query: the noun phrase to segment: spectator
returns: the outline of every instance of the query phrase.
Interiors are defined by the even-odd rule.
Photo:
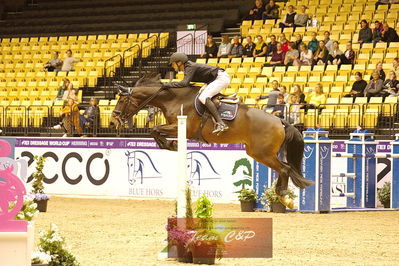
[[[320,109],[320,105],[325,103],[326,99],[326,95],[324,94],[322,85],[319,82],[317,85],[316,83],[315,91],[309,90],[310,94],[308,96],[307,101],[309,104],[308,108],[312,109],[316,109],[316,108]]]
[[[283,29],[286,27],[294,27],[294,25],[296,13],[294,10],[294,7],[291,5],[290,4],[287,8],[287,13],[284,17],[282,21],[281,23],[280,21],[279,27]]]
[[[62,96],[62,100],[67,101],[69,99],[73,99],[76,103],[77,101],[76,91],[73,87],[73,84],[68,80],[70,79],[63,79],[64,83],[63,88],[65,89]]]
[[[100,110],[98,106],[98,103],[96,99],[92,97],[90,100],[90,106],[87,107],[84,112],[83,115],[80,115],[80,126],[84,131],[87,127],[91,127],[95,125],[98,125],[99,120]]]
[[[397,33],[393,28],[389,27],[388,23],[384,22],[386,23],[383,23],[383,30],[381,33],[381,41],[384,42],[390,43],[391,42],[399,42],[399,37]]]
[[[295,46],[293,42],[290,42],[289,47],[289,49],[285,56],[284,63],[284,65],[289,66],[295,65],[299,65],[299,61],[298,63],[299,57],[299,51],[295,49]]]
[[[302,92],[301,87],[301,86],[297,84],[293,86],[293,94],[297,96],[299,101],[299,103],[304,104],[302,103],[306,103],[305,98],[305,94]]]
[[[329,31],[325,31],[324,34],[325,39],[324,40],[325,45],[329,52],[333,51],[332,50],[333,41],[330,38],[330,33]]]
[[[271,60],[269,63],[264,65],[265,66],[283,66],[285,58],[285,53],[282,49],[282,47],[281,43],[277,43],[277,49],[272,55]]]
[[[284,96],[281,94],[280,93],[277,97],[277,102],[275,106],[273,107],[272,114],[282,119],[284,119],[285,107],[286,107],[285,105]]]
[[[268,102],[266,108],[264,109],[268,110],[272,110],[274,106],[275,106],[277,102],[277,98],[280,93],[279,87],[279,83],[275,80],[273,80],[272,83],[272,91],[269,92],[269,95],[265,96],[260,96],[256,98],[256,100],[265,99],[269,98],[268,99]]]
[[[362,73],[358,72],[355,73],[355,77],[356,81],[353,83],[350,93],[344,96],[347,97],[352,97],[354,98],[359,97],[363,97],[365,88],[366,88],[367,84],[367,83],[362,77]]]
[[[281,86],[280,88],[279,86],[280,94],[283,95],[284,101],[285,102],[287,102],[288,101],[289,93],[288,94],[286,86]]]
[[[394,71],[390,71],[389,74],[389,80],[388,78],[385,82],[384,80],[382,94],[384,96],[390,96],[394,97],[395,96],[399,96],[399,82],[397,79],[396,73]]]
[[[289,113],[288,118],[288,122],[291,124],[295,125],[300,123],[300,108],[299,99],[297,95],[295,94],[290,94],[286,105],[286,109],[288,112]]]
[[[301,8],[301,13],[297,13],[295,16],[294,21],[294,26],[297,27],[306,27],[308,22],[309,17],[307,13],[306,15],[306,11],[307,7],[304,5],[302,5]]]
[[[339,49],[339,45],[338,41],[334,41],[332,50],[329,54],[328,59],[328,64],[338,65],[338,60],[339,62],[340,56],[344,53]]]
[[[267,48],[267,46],[263,39],[264,38],[260,35],[258,35],[257,38],[257,42],[255,48],[253,52],[253,57],[262,57],[266,56]]]
[[[297,34],[295,36],[296,40],[295,43],[294,41],[295,49],[299,50],[300,49],[300,45],[303,43],[302,36],[301,34]]]
[[[74,129],[78,134],[82,133],[82,129],[80,126],[79,113],[79,109],[74,99],[70,98],[67,101],[67,105],[61,110],[60,115],[60,116],[62,120],[62,124],[67,133],[64,137],[73,135]]]
[[[319,41],[317,40],[317,36],[316,32],[312,32],[312,38],[310,42],[308,44],[309,49],[313,52],[313,54],[315,53],[319,45]]]
[[[201,56],[201,57],[206,58],[217,58],[218,48],[216,44],[213,39],[213,37],[212,35],[208,35],[207,37],[207,41],[205,45],[205,51]]]
[[[286,38],[285,34],[283,33],[281,33],[280,36],[280,42],[282,45],[282,49],[285,53],[288,52],[288,48],[289,42]]]
[[[62,67],[63,63],[61,59],[59,59],[59,52],[55,51],[57,52],[53,52],[53,58],[47,62],[44,66],[44,71],[53,72],[57,72],[61,70],[61,65]]]
[[[79,62],[80,61],[72,56],[72,52],[71,50],[67,50],[66,55],[67,53],[67,57],[64,59],[63,64],[61,70],[62,71],[73,71],[74,62],[75,63]]]
[[[231,45],[229,37],[227,35],[223,35],[225,36],[222,36],[222,41],[220,45],[219,46],[218,50],[217,57],[227,57],[231,49]]]
[[[272,56],[272,55],[276,50],[277,52],[277,44],[276,37],[275,35],[271,35],[270,37],[271,41],[267,45],[267,52],[266,56]]]
[[[64,100],[64,101],[69,97],[67,96],[64,98],[63,98],[65,91],[70,90],[70,91],[73,90],[73,85],[70,81],[69,79],[65,78],[64,77],[63,82],[62,86],[59,89],[56,98],[56,100]]]
[[[394,58],[392,63],[393,67],[392,72],[393,70],[398,78],[399,75],[399,58],[397,57],[395,58]]]
[[[383,95],[381,93],[383,87],[383,83],[384,83],[379,77],[379,73],[376,71],[375,70],[372,74],[373,79],[368,83],[364,91],[364,96],[369,97],[367,98],[379,96]]]
[[[254,7],[250,10],[247,16],[247,17],[244,18],[244,20],[260,20],[262,19],[262,15],[265,10],[263,4],[261,0],[256,0],[255,3]]]
[[[376,70],[379,74],[380,79],[384,81],[386,77],[386,75],[383,69],[383,66],[381,62],[378,62],[376,65]],[[372,78],[371,76],[370,81]]]
[[[365,43],[371,43],[373,39],[373,35],[368,23],[366,20],[362,20],[361,23],[361,28],[359,31],[358,43],[362,44]]]
[[[338,61],[338,65],[340,66],[343,64],[349,64],[353,65],[354,64],[355,54],[352,48],[352,43],[350,42],[348,42],[346,46],[346,50],[345,53],[341,54],[340,58]]]
[[[315,53],[314,56],[313,61],[313,65],[322,65],[327,63],[328,56],[329,54],[328,50],[325,45],[325,42],[320,40],[318,48]]]
[[[377,2],[375,4],[375,9],[377,10],[379,5],[388,5],[388,9],[392,8],[391,7],[391,4],[394,4],[399,2],[398,0],[377,0]]]
[[[315,14],[314,14],[311,19],[308,19],[307,28],[311,27],[315,27],[319,28],[320,24]]]
[[[274,0],[270,0],[269,2],[270,3],[266,5],[264,13],[262,15],[262,20],[274,19],[278,19],[279,13],[279,6],[275,4],[275,2]]]
[[[313,54],[311,50],[309,49],[305,43],[302,43],[300,46],[300,54],[299,65],[302,66],[307,66],[312,64],[313,58]]]
[[[240,38],[239,36],[235,36],[233,39],[233,45],[231,47],[230,51],[228,55],[228,58],[242,57],[243,53],[243,47],[241,43],[240,42]]]
[[[247,39],[247,44],[245,46],[243,50],[243,57],[251,57],[253,56],[253,52],[255,48],[256,44],[252,41],[252,37],[251,36],[247,36],[246,41]]]
[[[379,21],[375,21],[374,25],[375,25],[374,29],[373,30],[373,42],[374,44],[380,42],[381,40],[382,35],[381,34],[383,30],[383,26],[382,25]]]

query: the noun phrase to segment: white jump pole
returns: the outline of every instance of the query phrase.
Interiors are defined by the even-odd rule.
[[[183,104],[181,107],[181,115],[177,116],[178,120],[178,163],[177,192],[177,218],[184,218],[186,214],[186,205],[185,192],[186,188],[187,166],[187,145],[186,130],[187,116],[183,115]]]

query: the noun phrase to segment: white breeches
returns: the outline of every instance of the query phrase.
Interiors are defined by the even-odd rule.
[[[216,79],[205,87],[205,88],[201,93],[199,97],[199,101],[200,100],[202,104],[205,104],[207,97],[211,98],[217,94],[223,89],[228,87],[230,83],[230,78],[228,74],[224,71],[219,70]]]

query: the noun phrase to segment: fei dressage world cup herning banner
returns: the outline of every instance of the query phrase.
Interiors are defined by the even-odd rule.
[[[45,189],[47,193],[77,195],[108,196],[123,196],[143,198],[175,198],[177,183],[177,153],[159,149],[153,139],[102,139],[62,138],[58,139],[50,138],[14,138],[12,142],[15,142],[14,157],[28,160],[28,183],[32,180],[32,174],[35,169],[34,155],[42,155],[48,158],[43,169],[46,176],[45,183]],[[194,199],[204,193],[216,202],[229,202],[238,200],[236,192],[244,185],[249,188],[251,187],[252,164],[253,160],[245,153],[244,144],[205,144],[189,141],[187,155],[187,180],[192,186]],[[233,169],[238,162],[238,166],[233,173]],[[244,161],[249,163],[240,165]],[[10,141],[10,137],[5,139]]]

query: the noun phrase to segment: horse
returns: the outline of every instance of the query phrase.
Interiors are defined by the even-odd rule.
[[[140,78],[133,87],[127,87],[119,86],[119,99],[111,115],[110,124],[110,129],[119,129],[141,109],[148,105],[160,108],[168,124],[155,126],[151,130],[151,134],[160,148],[175,151],[177,150],[177,141],[167,139],[166,137],[177,138],[177,116],[182,113],[187,116],[187,139],[193,139],[197,137],[198,129],[202,126],[202,139],[208,143],[244,143],[246,152],[250,157],[276,171],[279,175],[276,186],[276,192],[281,202],[288,207],[293,208],[293,202],[287,198],[289,176],[295,186],[303,189],[315,183],[302,177],[301,169],[304,149],[304,143],[302,135],[296,128],[284,120],[256,108],[252,108],[244,104],[239,104],[236,118],[231,121],[224,121],[230,129],[218,135],[212,134],[214,123],[210,118],[202,125],[202,118],[197,112],[194,105],[194,100],[200,89],[199,87],[174,88],[164,89],[159,74],[149,73]],[[285,161],[279,160],[278,155],[281,151],[285,156]]]

